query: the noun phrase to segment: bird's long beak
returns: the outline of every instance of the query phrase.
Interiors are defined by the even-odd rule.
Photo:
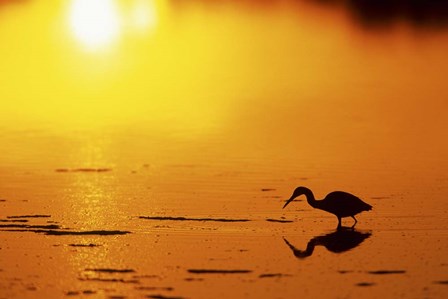
[[[295,197],[293,195],[291,198],[287,200],[287,201],[283,207],[283,209],[291,202],[293,201]]]

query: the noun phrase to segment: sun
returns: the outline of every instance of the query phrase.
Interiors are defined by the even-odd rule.
[[[76,38],[80,42],[86,47],[90,49],[97,49],[112,44],[119,36],[121,27],[120,22],[120,17],[118,9],[115,2],[112,0],[75,0],[71,3],[70,12],[70,27]]]

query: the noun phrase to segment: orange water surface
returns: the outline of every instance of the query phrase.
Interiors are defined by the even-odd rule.
[[[442,2],[370,1],[266,0],[262,1],[90,0],[0,0],[0,285],[0,298],[321,298],[442,298],[448,295],[448,83],[448,6]],[[331,191],[342,190],[355,194],[373,206],[373,210],[359,215],[356,228],[336,232],[337,219],[333,215],[311,208],[302,197],[282,211],[283,203],[298,185],[308,186],[319,200]],[[351,226],[351,219],[344,219],[344,225]]]

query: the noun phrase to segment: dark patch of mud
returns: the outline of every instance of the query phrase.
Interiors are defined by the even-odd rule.
[[[338,273],[343,274],[352,273],[355,271],[351,270],[339,270]]]
[[[398,274],[403,274],[407,272],[404,270],[378,270],[376,271],[369,271],[366,273],[370,274],[379,275]]]
[[[375,283],[365,282],[361,282],[354,285],[356,286],[363,287],[367,287],[375,285]]]
[[[70,291],[66,292],[66,295],[68,296],[72,296],[89,295],[96,294],[96,291],[90,290],[85,290],[81,291]]]
[[[46,215],[37,214],[33,215],[21,215],[7,216],[8,219],[12,219],[29,218],[49,218],[52,216],[50,215]]]
[[[76,168],[72,169],[64,168],[60,168],[55,170],[55,171],[60,173],[79,172],[90,173],[94,173],[109,172],[113,170],[110,168]]]
[[[274,191],[277,189],[271,188],[262,188],[261,191],[263,192]]]
[[[215,222],[247,222],[252,220],[246,219],[236,219],[216,218],[198,218],[180,217],[160,216],[139,216],[140,219],[152,220],[167,221],[165,220],[176,221],[199,221],[204,222],[208,221]]]
[[[0,219],[0,222],[7,223],[25,223],[30,221],[26,219],[25,219]]]
[[[80,281],[88,281],[107,282],[118,283],[133,284],[139,284],[140,282],[139,280],[133,279],[114,278],[100,278],[96,277],[94,278],[79,278]]]
[[[273,219],[269,218],[265,220],[269,222],[285,223],[290,223],[294,222],[293,220],[279,219]]]
[[[0,228],[13,228],[32,229],[51,229],[49,230],[56,229],[60,229],[60,227],[61,226],[52,224],[50,225],[36,225],[18,224],[0,224]]]
[[[190,281],[188,282],[193,281],[202,281],[205,279],[201,278],[197,278],[190,277],[183,279],[186,281]]]
[[[26,290],[31,291],[37,291],[37,287],[32,285],[29,286],[28,287],[27,285]]]
[[[112,283],[133,284],[140,284],[140,280],[133,278],[129,278],[128,274],[135,273],[135,269],[126,269],[104,268],[86,268],[81,274],[78,280],[83,281]]]
[[[109,231],[105,230],[96,230],[92,231],[49,231],[43,232],[47,235],[96,235],[100,236],[113,235],[122,235],[132,233],[129,231],[125,231],[113,230]]]
[[[101,246],[101,245],[90,243],[88,244],[69,244],[66,246],[75,247],[97,247]]]
[[[112,231],[104,230],[84,231],[53,231],[49,230],[51,231],[40,231],[43,233],[47,235],[59,235],[57,236],[66,235],[97,235],[101,236],[112,235],[122,235],[131,233],[130,231],[110,230]]]
[[[435,285],[436,284],[448,285],[448,280],[444,280],[440,281],[434,281]]]
[[[99,236],[118,235],[122,235],[132,233],[129,231],[121,231],[115,230],[109,231],[105,230],[85,231],[61,231],[46,229],[4,229],[1,231],[20,232],[30,232],[39,233],[47,235],[61,236],[70,235],[95,235]]]
[[[121,269],[103,268],[88,268],[84,270],[87,271],[103,273],[135,273],[135,270],[131,269]]]
[[[217,269],[189,269],[187,270],[189,273],[196,274],[243,274],[252,273],[252,270],[236,269],[231,270]]]
[[[153,295],[147,295],[146,298],[159,299],[185,299],[185,297],[173,296],[168,296],[157,294]]]
[[[259,278],[273,278],[277,277],[277,278],[279,277],[292,276],[288,274],[276,273],[264,273],[266,274],[261,274],[260,273]]]

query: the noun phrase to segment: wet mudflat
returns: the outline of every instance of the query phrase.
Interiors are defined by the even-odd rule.
[[[60,2],[30,1],[0,1],[0,54],[3,59],[0,77],[0,298],[444,298],[448,296],[448,117],[448,88],[446,84],[448,43],[446,4],[419,5],[397,1],[388,6],[339,1],[261,1],[192,1],[98,1],[98,7],[81,1]],[[319,200],[334,190],[350,192],[374,207],[372,211],[357,214],[358,224],[352,229],[353,219],[343,219],[343,228],[338,230],[335,216],[312,208],[302,196],[282,209],[296,186],[308,186]]]
[[[194,221],[180,217],[154,217],[149,219],[125,214],[115,221],[108,219],[109,227],[86,218],[75,223],[67,221],[58,210],[47,218],[38,218],[28,214],[26,224],[7,224],[0,227],[3,240],[0,251],[1,261],[1,293],[4,298],[23,298],[77,296],[94,295],[109,298],[187,298],[231,297],[289,298],[296,296],[363,297],[374,298],[385,293],[408,298],[430,297],[437,298],[446,294],[446,253],[448,232],[443,226],[444,216],[431,217],[422,212],[398,215],[389,207],[390,201],[371,200],[376,210],[358,217],[360,222],[355,229],[346,227],[336,231],[337,219],[304,206],[304,211],[281,212],[280,208],[282,201],[277,199],[251,210],[253,215],[246,222],[230,221],[202,221],[210,217],[193,217]],[[264,218],[274,214],[291,222],[271,222]],[[229,213],[216,220],[237,220],[242,215]],[[394,202],[398,204],[404,201],[397,198]],[[322,278],[328,286],[322,287]],[[263,216],[265,210],[273,211]],[[22,202],[22,209],[29,210]],[[12,220],[18,215],[9,215]],[[306,204],[298,201],[297,206]],[[344,224],[351,225],[348,219]],[[45,224],[50,221],[58,224]]]

